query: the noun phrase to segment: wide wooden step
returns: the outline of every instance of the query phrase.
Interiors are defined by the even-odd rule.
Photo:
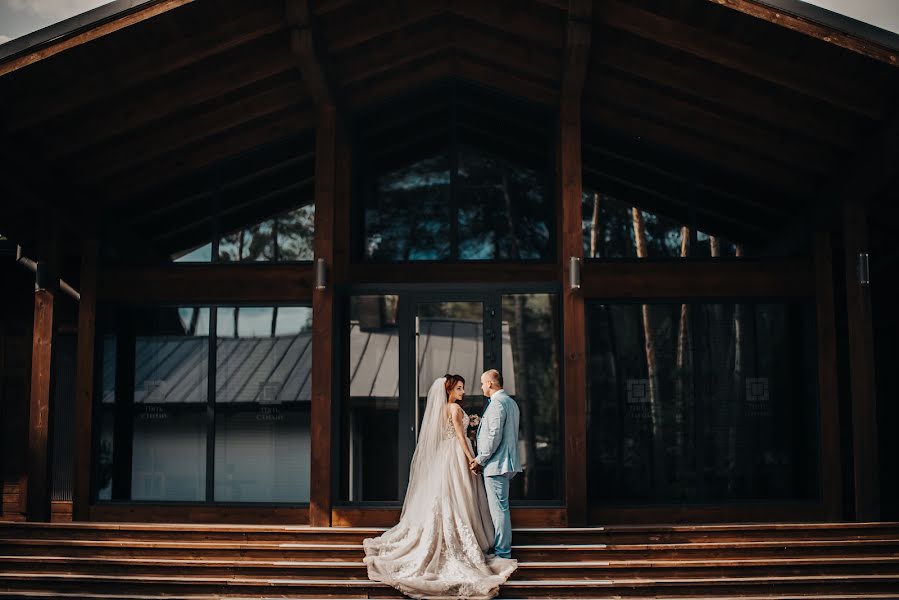
[[[253,560],[356,560],[364,554],[361,544],[288,542],[252,542],[121,540],[46,539],[0,538],[0,555],[55,556],[178,558],[225,558]],[[837,557],[860,553],[869,556],[899,556],[899,538],[879,540],[808,540],[729,542],[701,542],[674,544],[573,544],[513,545],[515,558],[525,561],[548,560],[626,560],[644,557],[656,559],[699,558],[806,557]]]
[[[899,588],[899,575],[872,574],[843,576],[808,576],[708,578],[695,577],[660,580],[633,578],[581,580],[511,581],[502,587],[500,598],[588,598],[600,596],[643,597],[695,597],[697,592],[708,597],[712,595],[725,596],[749,595],[762,590],[769,594],[880,593],[895,593]],[[285,578],[204,577],[188,576],[181,577],[63,574],[38,574],[26,572],[2,572],[0,576],[0,590],[9,592],[50,590],[66,592],[87,591],[94,593],[105,591],[118,593],[171,595],[176,594],[216,594],[222,597],[336,597],[365,594],[369,597],[401,597],[389,587],[365,580],[336,580]]]
[[[868,539],[899,538],[899,523],[771,523],[708,525],[672,525],[614,526],[575,528],[517,528],[513,530],[513,540],[520,544],[573,544],[680,543],[710,541],[794,540],[799,539]],[[344,527],[320,528],[304,526],[203,525],[193,524],[116,523],[0,523],[0,538],[23,537],[31,539],[65,537],[69,539],[124,539],[202,541],[285,541],[359,543],[366,538],[381,535],[385,528],[354,528]]]
[[[648,578],[662,579],[675,577],[749,577],[815,575],[899,574],[899,557],[854,556],[834,558],[679,560],[575,561],[557,561],[519,562],[519,568],[513,575],[513,580],[585,580],[615,578]],[[58,574],[165,576],[179,577],[186,574],[194,576],[332,579],[358,580],[368,578],[363,561],[318,561],[104,558],[45,556],[37,560],[29,556],[0,556],[0,571]]]
[[[899,523],[822,524],[686,525],[514,530],[513,554],[521,566],[502,590],[501,598],[724,598],[899,598]],[[382,528],[314,528],[303,526],[274,526],[98,523],[48,524],[0,524],[0,597],[159,598],[297,598],[402,597],[394,589],[368,580],[361,540],[381,534]]]

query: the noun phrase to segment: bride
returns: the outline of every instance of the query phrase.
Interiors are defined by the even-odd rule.
[[[489,511],[483,477],[468,468],[475,455],[465,434],[470,419],[459,404],[464,394],[464,380],[460,375],[448,375],[436,379],[430,389],[417,445],[412,458],[409,481],[399,523],[377,538],[364,539],[365,561],[370,579],[388,584],[413,598],[492,598],[517,567],[517,561],[486,554],[494,539],[494,529]]]

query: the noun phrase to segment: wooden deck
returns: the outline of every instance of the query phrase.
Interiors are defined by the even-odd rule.
[[[765,523],[761,524],[616,526],[584,528],[524,528],[515,530],[513,553],[521,565],[500,594],[506,598],[899,598],[899,523]],[[186,598],[402,598],[391,588],[368,581],[362,558],[362,539],[381,533],[381,528],[320,528],[296,526],[87,523],[53,524],[1,523],[0,528],[0,598]]]

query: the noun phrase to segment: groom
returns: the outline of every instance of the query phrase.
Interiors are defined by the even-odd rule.
[[[491,369],[481,375],[481,387],[483,394],[488,400],[477,431],[478,454],[468,465],[473,472],[483,472],[489,507],[495,531],[494,551],[495,555],[504,558],[511,558],[511,525],[509,505],[509,491],[510,481],[517,473],[522,471],[519,460],[518,449],[519,410],[517,404],[502,388],[502,377],[497,370]]]

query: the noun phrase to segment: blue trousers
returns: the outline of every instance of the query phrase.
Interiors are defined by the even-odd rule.
[[[494,553],[498,557],[511,558],[511,543],[512,533],[509,504],[509,495],[510,479],[504,475],[498,476],[484,476],[489,509],[495,530]]]

